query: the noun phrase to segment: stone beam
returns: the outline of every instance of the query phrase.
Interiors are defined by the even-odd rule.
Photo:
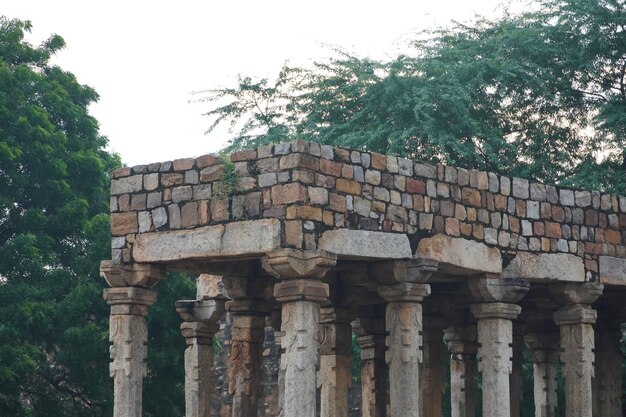
[[[404,234],[379,232],[360,230],[339,229],[327,231],[323,233],[319,241],[319,248],[337,254],[339,258],[352,259],[361,259],[365,258],[374,259],[407,259],[412,257],[412,251],[408,237]]]
[[[481,243],[461,238],[450,237],[443,235],[436,235],[432,237],[423,239],[419,243],[416,254],[416,256],[435,260],[439,262],[440,270],[447,273],[458,275],[471,275],[483,273],[493,273],[498,274],[502,272],[502,260],[499,250]]]
[[[599,256],[599,278],[601,283],[608,285],[626,286],[626,259],[607,256]]]
[[[576,255],[563,253],[555,254],[537,254],[519,251],[516,256],[504,270],[501,275],[502,278],[519,278],[531,281],[560,281],[581,282],[585,282],[585,269],[583,259]]]
[[[249,257],[260,256],[281,246],[281,222],[277,219],[264,219],[260,220],[235,222],[222,225],[207,226],[189,230],[167,231],[138,234],[133,247],[133,259],[138,262],[171,262],[207,258]]]
[[[107,282],[112,287],[124,287],[129,286],[138,287],[151,288],[165,277],[165,269],[161,265],[134,263],[129,265],[121,264],[108,260],[103,260],[100,265],[100,274]]]

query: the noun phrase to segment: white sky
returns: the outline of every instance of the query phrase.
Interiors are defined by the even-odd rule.
[[[340,46],[360,56],[382,58],[394,56],[415,31],[456,20],[466,20],[477,14],[493,15],[501,0],[389,0],[385,1],[355,0],[319,0],[303,2],[295,0],[181,0],[177,2],[156,0],[0,0],[0,14],[33,22],[31,42],[37,44],[54,32],[66,39],[67,47],[52,62],[74,73],[80,82],[94,87],[101,97],[99,102],[91,107],[91,113],[100,121],[102,133],[110,139],[110,150],[120,153],[124,163],[131,165],[195,156],[218,151],[227,140],[226,132],[204,136],[210,120],[200,115],[208,109],[204,103],[189,103],[193,91],[232,85],[238,74],[273,78],[285,61],[295,64],[305,64],[330,54],[324,44]]]

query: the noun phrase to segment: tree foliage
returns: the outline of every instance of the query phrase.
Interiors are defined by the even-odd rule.
[[[312,68],[284,67],[274,82],[240,76],[236,87],[210,90],[202,98],[213,105],[207,113],[212,120],[209,130],[226,123],[234,134],[228,149],[236,149],[297,138],[515,175],[547,182],[626,193],[626,34],[626,4],[624,0],[545,0],[535,4],[534,11],[521,14],[506,13],[498,19],[479,18],[468,24],[459,23],[421,33],[412,44],[412,53],[386,62],[356,57],[342,50],[332,59],[314,64]]]

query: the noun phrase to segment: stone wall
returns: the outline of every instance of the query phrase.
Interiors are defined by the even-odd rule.
[[[429,164],[396,157],[298,141],[232,153],[229,163],[213,155],[119,169],[113,175],[111,190],[112,234],[112,261],[128,263],[134,260],[133,247],[138,236],[153,233],[197,228],[254,219],[273,218],[280,220],[280,246],[315,250],[324,231],[336,229],[353,229],[392,232],[408,235],[414,246],[420,238],[440,234],[482,242],[499,249],[506,260],[506,252],[567,253],[584,259],[586,280],[597,280],[599,256],[626,258],[626,197],[560,187],[463,168]],[[225,181],[232,169],[236,174],[235,182]]]

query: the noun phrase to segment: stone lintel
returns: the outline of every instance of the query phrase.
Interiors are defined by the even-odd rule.
[[[111,307],[111,315],[132,315],[147,316],[148,307],[156,302],[157,298],[156,291],[138,287],[113,287],[111,288],[106,288],[103,293],[104,298]]]
[[[585,270],[584,263],[582,258],[573,254],[555,253],[538,254],[527,252],[519,251],[510,263],[503,271],[501,277],[504,278],[515,278],[526,279],[530,281],[560,281],[581,282],[585,282]]]
[[[234,299],[226,302],[226,308],[232,315],[251,315],[266,316],[270,315],[273,309],[273,304],[269,301],[250,299]]]
[[[193,322],[197,321],[206,322],[212,322],[217,323],[222,316],[225,310],[226,298],[217,298],[213,299],[193,300],[180,300],[175,303],[176,310],[185,322]]]
[[[502,272],[502,261],[500,252],[497,248],[490,247],[485,244],[461,238],[457,238],[439,234],[429,238],[425,238],[420,241],[417,249],[416,256],[435,260],[439,262],[440,269],[444,272],[457,275],[471,275],[485,273],[493,273],[498,274]]]
[[[402,282],[404,283],[401,283],[379,286],[379,295],[389,302],[408,302],[419,303],[427,296],[431,294],[430,285],[421,283]]]
[[[274,296],[278,302],[285,303],[299,301],[310,301],[320,303],[327,301],[329,297],[329,285],[313,279],[291,279],[289,280],[280,282],[274,285]]]
[[[262,266],[268,273],[277,278],[283,280],[308,278],[309,279],[320,279],[336,265],[337,257],[335,254],[322,250],[308,250],[282,249],[276,251],[270,252],[262,258]]]
[[[484,276],[480,278],[468,280],[468,285],[472,298],[479,302],[484,302],[488,303],[492,302],[515,303],[519,301],[523,298],[530,288],[528,281],[522,279],[504,278],[489,276]]]
[[[261,256],[281,246],[281,222],[277,219],[263,219],[258,220],[234,222],[223,225],[217,225],[201,227],[195,229],[144,233],[138,234],[133,247],[133,259],[138,262],[172,262],[197,259],[210,258],[248,257]]]
[[[555,312],[553,316],[556,324],[560,326],[564,325],[579,324],[595,324],[597,317],[597,312],[588,305],[586,304],[573,304],[571,305],[567,305]]]
[[[519,305],[501,302],[490,302],[486,303],[474,304],[470,306],[470,309],[475,318],[480,319],[486,319],[493,318],[515,320],[521,312],[521,308]]]
[[[165,268],[157,264],[152,264],[134,263],[129,265],[116,263],[110,260],[103,260],[100,265],[100,274],[107,282],[112,287],[126,287],[133,286],[138,287],[151,288],[165,277]]]
[[[552,296],[556,302],[562,305],[579,304],[591,304],[597,300],[602,294],[604,286],[602,283],[594,282],[586,282],[588,283],[575,284],[571,283],[550,285],[549,289]]]
[[[601,282],[607,285],[626,286],[626,259],[607,256],[599,256],[599,278]]]
[[[273,295],[273,286],[275,279],[268,276],[259,276],[255,274],[245,276],[231,275],[224,275],[223,278],[224,288],[228,297],[235,300],[251,300],[270,301]]]
[[[219,323],[215,322],[191,321],[193,322],[183,322],[180,327],[183,337],[185,337],[188,345],[195,343],[202,345],[211,345],[213,337],[220,329]]]
[[[423,283],[427,281],[433,273],[437,271],[438,262],[431,259],[421,258],[414,258],[409,260],[401,260],[374,262],[370,267],[370,273],[376,281],[382,284],[409,283]]]
[[[339,258],[348,259],[408,259],[412,258],[412,252],[408,236],[403,234],[360,230],[341,229],[337,230],[331,230],[324,232],[320,238],[318,248],[337,254]]]

